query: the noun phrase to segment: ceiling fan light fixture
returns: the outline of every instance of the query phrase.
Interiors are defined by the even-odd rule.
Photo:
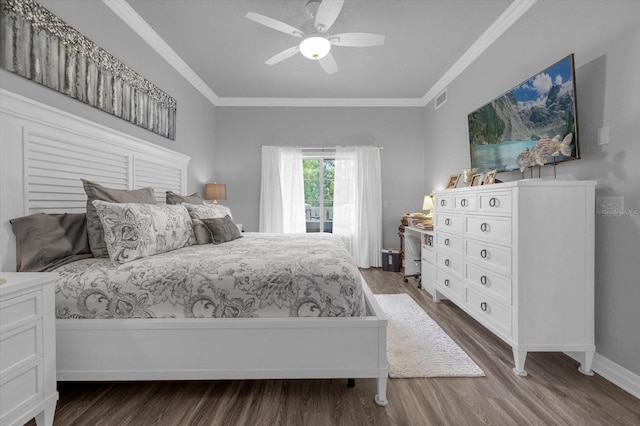
[[[313,60],[317,60],[321,59],[326,56],[329,52],[331,48],[331,43],[325,38],[317,35],[308,37],[301,42],[299,46],[300,52],[307,58]]]

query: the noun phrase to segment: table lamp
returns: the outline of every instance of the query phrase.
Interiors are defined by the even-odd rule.
[[[212,200],[214,204],[217,204],[218,200],[227,200],[226,186],[225,184],[217,183],[213,183],[209,183],[205,184],[205,200]]]
[[[428,223],[432,223],[433,217],[433,209],[434,207],[432,197],[431,195],[425,195],[424,197],[422,210],[427,211],[428,211],[427,215],[428,221]]]

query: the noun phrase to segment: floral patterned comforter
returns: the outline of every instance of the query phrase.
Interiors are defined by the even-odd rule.
[[[243,233],[243,238],[217,245],[211,244],[191,246],[115,266],[110,259],[84,259],[56,268],[60,276],[56,284],[56,318],[181,318],[337,316],[360,316],[366,313],[360,273],[339,237],[331,234],[287,234]]]

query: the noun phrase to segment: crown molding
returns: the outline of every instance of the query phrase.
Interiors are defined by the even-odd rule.
[[[172,66],[208,100],[215,106],[282,107],[424,107],[442,91],[534,5],[539,0],[514,0],[509,6],[427,92],[422,98],[293,98],[219,97],[151,27],[125,0],[101,0],[106,5]]]
[[[280,98],[258,97],[227,97],[225,98],[219,98],[218,106],[261,107],[423,107],[424,105],[420,98]]]
[[[214,105],[218,104],[219,98],[216,94],[159,35],[151,27],[125,0],[103,0],[103,3],[108,7],[145,41],[173,67],[207,99]]]
[[[511,4],[485,31],[470,47],[447,71],[422,98],[423,105],[425,106],[441,92],[487,49],[539,0],[514,0]]]

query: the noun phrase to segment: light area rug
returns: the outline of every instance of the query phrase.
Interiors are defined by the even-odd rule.
[[[387,339],[387,347],[389,378],[442,377],[465,377],[484,376],[484,373],[475,363],[408,294],[379,294],[374,296],[388,318]]]

